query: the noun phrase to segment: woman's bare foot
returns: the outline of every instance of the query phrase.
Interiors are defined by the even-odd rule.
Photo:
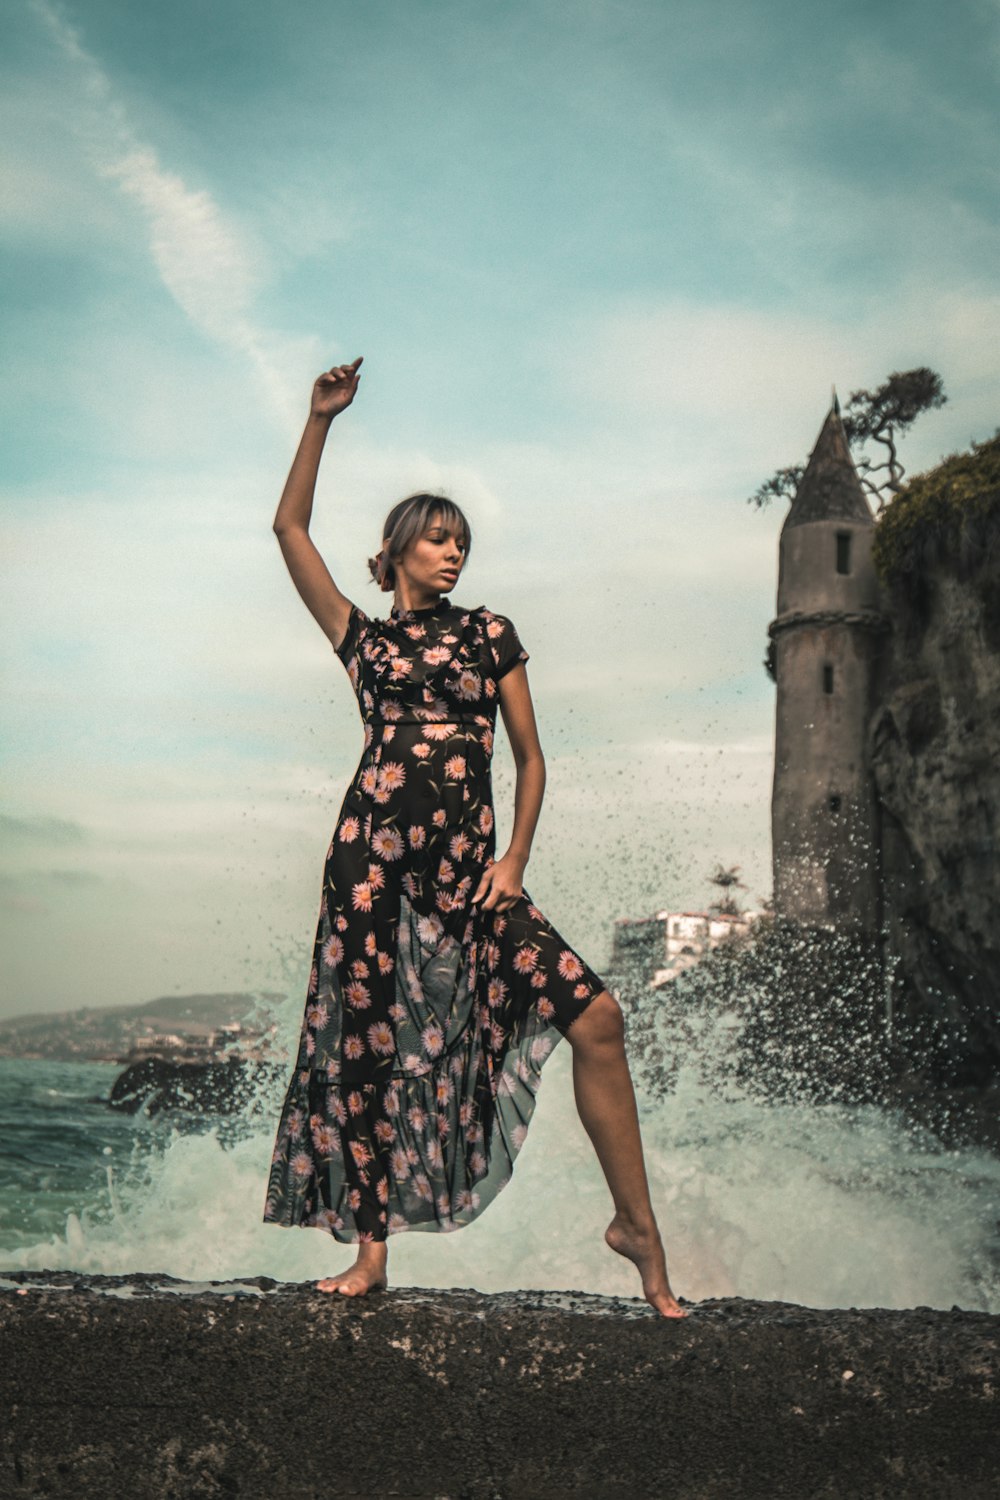
[[[366,1295],[370,1290],[387,1287],[386,1265],[387,1261],[387,1247],[385,1242],[367,1242],[360,1245],[356,1261],[350,1268],[334,1276],[328,1277],[316,1283],[317,1290],[351,1296]]]
[[[645,1224],[636,1224],[623,1213],[617,1213],[605,1232],[605,1240],[612,1249],[632,1261],[639,1270],[645,1298],[661,1315],[677,1318],[689,1316],[688,1312],[679,1305],[670,1288],[666,1268],[665,1253],[655,1220],[651,1219]]]

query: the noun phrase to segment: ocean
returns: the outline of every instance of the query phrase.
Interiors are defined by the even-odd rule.
[[[670,1096],[639,1099],[648,1174],[675,1294],[688,1299],[739,1296],[825,1307],[937,1307],[1000,1312],[1000,1160],[977,1148],[950,1149],[877,1107],[762,1104],[709,1086],[701,1069],[682,1066]],[[120,1069],[117,1065],[0,1059],[0,1271],[57,1269],[107,1273],[162,1273],[197,1282],[265,1275],[284,1282],[316,1279],[346,1266],[354,1252],[316,1229],[282,1229],[261,1220],[273,1135],[284,1084],[272,1081],[242,1117],[124,1116],[102,1103]],[[574,1106],[570,1046],[560,1042],[546,1063],[538,1105],[510,1183],[481,1218],[455,1234],[401,1233],[389,1239],[389,1284],[494,1291],[540,1288],[640,1296],[634,1269],[607,1249],[601,1236],[612,1212],[611,1198]],[[291,995],[279,1021],[289,1047],[297,1036],[302,1001]]]

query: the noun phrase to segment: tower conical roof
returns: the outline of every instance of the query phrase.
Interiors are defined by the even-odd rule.
[[[782,529],[811,522],[842,519],[874,524],[873,516],[852,459],[840,415],[839,406],[835,398],[818,438]]]

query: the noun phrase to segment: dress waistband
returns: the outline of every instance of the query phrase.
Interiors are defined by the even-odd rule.
[[[415,725],[427,728],[442,728],[457,725],[466,725],[480,730],[490,727],[490,720],[485,715],[477,718],[457,716],[451,716],[445,719],[433,720],[411,717],[403,717],[398,719],[386,720],[374,719],[366,721],[376,730],[399,725]]]

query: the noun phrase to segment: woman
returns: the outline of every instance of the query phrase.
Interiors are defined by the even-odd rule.
[[[686,1317],[669,1287],[663,1248],[649,1196],[620,1008],[597,975],[546,920],[521,884],[543,796],[545,773],[520,641],[511,621],[484,608],[454,606],[449,597],[468,556],[471,529],[458,506],[440,496],[413,495],[390,511],[372,574],[395,598],[388,619],[373,619],[340,592],[308,534],[318,464],[333,418],[351,404],[360,382],[360,358],[322,374],[314,384],[310,414],[273,523],[294,584],[350,674],[366,727],[363,757],[342,805],[327,855],[310,982],[297,1059],[279,1120],[263,1218],[270,1223],[314,1226],[359,1249],[352,1267],[316,1285],[352,1297],[387,1285],[387,1236],[406,1229],[458,1229],[480,1213],[509,1179],[531,1117],[544,1059],[562,1034],[571,1041],[575,1100],[608,1182],[616,1209],[604,1239],[639,1268],[645,1298],[665,1317]],[[497,860],[490,769],[497,707],[502,713],[517,769],[514,823],[509,847]]]

